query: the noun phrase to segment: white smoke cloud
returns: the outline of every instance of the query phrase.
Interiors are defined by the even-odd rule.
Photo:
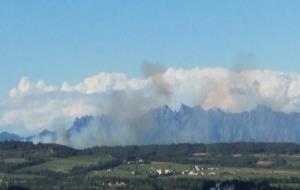
[[[65,126],[70,126],[74,118],[78,116],[88,114],[92,115],[97,114],[98,108],[96,108],[96,101],[90,102],[91,97],[81,96],[73,96],[70,94],[59,94],[59,92],[54,92],[50,93],[46,93],[35,95],[20,95],[17,97],[11,97],[1,101],[0,121],[0,125],[2,130],[22,132],[35,133],[42,130],[46,128],[54,128],[58,121],[60,126],[62,122]]]
[[[14,97],[24,95],[40,93],[51,92],[56,91],[57,89],[55,86],[51,85],[46,85],[43,81],[39,80],[36,84],[31,82],[28,77],[23,77],[20,81],[18,86],[10,90],[9,95],[10,97]]]
[[[71,85],[66,82],[64,82],[61,88],[61,91],[66,92],[78,92],[86,94],[102,93],[111,90],[120,90],[129,89],[136,90],[145,87],[146,83],[148,82],[144,80],[132,79],[128,79],[128,78],[125,74],[119,73],[103,73],[103,72],[93,76],[87,78],[83,81],[75,85]]]
[[[275,110],[287,112],[300,112],[300,75],[264,70],[243,70],[235,71],[219,68],[196,68],[188,70],[182,69],[170,68],[158,74],[148,75],[144,79],[130,78],[121,73],[100,73],[94,76],[89,77],[78,83],[73,85],[65,82],[59,87],[54,85],[47,85],[43,81],[33,82],[25,77],[21,79],[19,84],[9,92],[9,97],[0,100],[0,129],[15,132],[20,132],[30,134],[35,133],[46,128],[54,128],[62,123],[65,127],[69,127],[74,118],[84,115],[99,115],[106,113],[121,115],[125,117],[131,117],[146,111],[151,108],[165,104],[170,105],[173,109],[177,109],[183,103],[191,106],[199,105],[206,109],[217,107],[227,111],[236,112],[246,111],[253,108],[258,104],[263,104],[270,107]]]

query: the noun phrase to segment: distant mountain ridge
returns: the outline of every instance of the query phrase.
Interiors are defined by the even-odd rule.
[[[47,142],[51,143],[52,142],[56,142],[57,138],[57,136],[56,132],[50,131],[46,129],[36,135],[31,136],[27,137],[25,137],[21,140],[28,142]]]
[[[1,132],[0,135],[0,141],[13,141],[11,140],[17,141],[19,141],[23,138],[15,134],[6,132]]]
[[[110,140],[119,140],[117,134],[123,134],[125,130],[131,133],[124,137],[129,139],[122,141],[117,141],[132,144],[157,144],[180,143],[203,143],[226,142],[235,142],[239,141],[252,142],[291,142],[300,143],[300,113],[288,113],[272,111],[270,108],[260,105],[248,112],[234,113],[226,112],[219,109],[215,109],[205,110],[199,106],[191,107],[182,104],[178,111],[173,111],[166,105],[153,109],[138,117],[125,122],[115,120],[113,116],[104,115],[99,117],[85,116],[76,119],[71,127],[65,133],[67,138],[71,138],[73,134],[80,135],[93,135],[90,137],[97,139],[99,134],[99,138]],[[44,131],[38,135],[39,138],[46,137],[51,140],[57,139],[57,134],[49,131]],[[0,135],[0,141],[3,141],[5,135]],[[33,139],[26,138],[31,142]],[[9,139],[6,135],[6,140]]]
[[[87,115],[85,116],[75,118],[74,122],[73,123],[72,127],[70,127],[67,131],[66,129],[66,134],[68,137],[72,135],[73,133],[77,133],[79,132],[89,124],[89,122],[93,120],[94,118],[93,116]]]
[[[262,142],[293,142],[300,143],[300,113],[292,113],[276,112],[265,106],[259,105],[251,111],[238,113],[225,112],[218,108],[214,109],[206,110],[199,106],[192,107],[182,104],[178,111],[173,111],[166,105],[150,110],[146,113],[130,122],[130,129],[138,128],[143,130],[136,132],[139,136],[138,143],[145,144],[153,144],[181,143],[183,142],[194,143],[233,142],[241,141]],[[101,116],[101,118],[86,116],[78,119],[68,131],[76,131],[78,133],[89,128],[90,123],[96,121],[103,128],[107,128],[118,125],[111,116]],[[144,125],[141,127],[135,125]],[[100,131],[105,133],[107,131]]]

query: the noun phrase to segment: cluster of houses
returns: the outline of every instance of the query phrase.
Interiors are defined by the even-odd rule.
[[[138,159],[138,160],[127,161],[127,164],[142,164],[149,163],[147,162],[142,159]]]
[[[182,171],[181,173],[182,175],[199,176],[215,176],[217,174],[218,170],[218,168],[212,167],[205,167],[198,165],[194,165],[191,169]],[[168,168],[170,169],[156,169],[155,171],[158,176],[171,176],[176,174],[176,171],[172,169]]]
[[[183,175],[200,176],[215,176],[217,174],[218,168],[210,167],[205,167],[198,165],[194,165],[190,170],[186,170],[181,173]]]
[[[170,169],[157,169],[156,172],[158,176],[171,176],[175,174],[177,173],[173,170],[171,169]]]
[[[157,169],[151,168],[150,173],[151,175],[156,176],[171,176],[177,173],[173,170],[171,169]],[[136,175],[136,172],[135,171],[131,171],[130,174],[132,175]]]
[[[214,176],[217,174],[218,170],[218,168],[214,167],[206,167],[199,165],[194,165],[194,166],[189,169],[190,170],[185,170],[181,172],[182,175],[199,176]],[[150,173],[157,176],[171,176],[179,173],[176,172],[176,171],[170,168],[166,169],[162,169],[162,168],[157,169],[151,168],[151,169]],[[139,160],[132,161],[128,161],[127,164],[144,164],[148,163],[141,159],[137,159]],[[130,171],[131,175],[136,175],[136,172],[134,171]]]
[[[109,188],[110,187],[122,187],[126,186],[126,183],[122,181],[116,181],[114,182],[110,182],[107,184]]]

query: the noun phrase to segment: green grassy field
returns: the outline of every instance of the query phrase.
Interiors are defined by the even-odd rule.
[[[26,159],[22,158],[9,158],[2,160],[6,163],[10,163],[14,164],[25,163],[26,161]]]
[[[158,169],[172,169],[180,173],[181,171],[189,169],[193,165],[187,164],[182,164],[167,162],[153,162],[149,164],[129,164],[125,163],[117,167],[107,170],[103,170],[91,172],[91,174],[89,175],[96,176],[112,176],[116,177],[121,176],[125,177],[138,178],[144,178],[148,177],[150,173],[155,171]],[[134,175],[131,173],[134,172]]]
[[[171,169],[176,171],[176,177],[190,177],[195,178],[212,177],[204,175],[206,176],[197,175],[199,176],[182,175],[181,172],[185,170],[188,170],[194,165],[190,164],[183,164],[168,162],[157,162],[153,161],[149,164],[129,164],[125,162],[121,165],[117,167],[106,170],[93,171],[88,175],[95,176],[114,176],[131,177],[129,178],[136,177],[143,178],[148,177],[151,171],[155,171],[158,169]],[[295,169],[259,167],[254,168],[240,167],[220,167],[218,166],[218,170],[213,178],[230,179],[236,178],[243,179],[259,178],[268,177],[276,178],[295,177],[300,176],[300,170]],[[62,172],[67,173],[73,168],[77,166],[84,167],[96,164],[100,162],[104,162],[108,161],[112,159],[112,157],[108,155],[107,156],[87,155],[82,155],[78,156],[74,156],[66,158],[54,158],[44,163],[36,165],[23,168],[18,171],[18,173],[22,173],[28,171],[41,171],[48,170],[56,172]],[[279,157],[286,159],[288,164],[291,166],[297,166],[300,162],[300,157],[296,156],[280,155]],[[7,158],[4,162],[11,163],[22,163],[26,161],[21,158]],[[257,157],[261,158],[261,160],[274,160],[274,155],[254,155]],[[205,165],[205,167],[217,167],[213,165]],[[133,171],[135,175],[132,174]]]
[[[259,168],[248,168],[226,167],[220,167],[215,171],[216,175],[215,176],[207,175],[201,176],[203,175],[191,175],[187,174],[183,175],[181,172],[185,170],[189,170],[192,166],[191,164],[182,164],[167,162],[153,162],[149,164],[121,164],[123,165],[108,170],[94,171],[89,174],[95,176],[113,176],[117,177],[119,176],[132,177],[136,177],[143,178],[148,177],[151,171],[154,171],[158,169],[171,169],[177,172],[176,174],[170,177],[175,177],[202,178],[225,179],[242,179],[247,180],[245,179],[264,178],[276,178],[278,179],[283,178],[287,178],[296,177],[300,176],[300,170],[275,169]],[[203,166],[206,167],[215,167],[213,166]],[[131,173],[134,172],[134,175]]]
[[[83,155],[79,156],[74,156],[67,158],[56,158],[45,163],[32,166],[21,169],[21,171],[34,171],[45,170],[49,170],[57,172],[68,172],[73,168],[76,166],[85,167],[96,164],[99,162],[105,162],[110,160],[113,158],[110,156],[105,156],[87,155]]]

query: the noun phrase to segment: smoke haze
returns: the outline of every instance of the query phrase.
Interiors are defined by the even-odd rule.
[[[198,68],[188,69],[172,68],[164,69],[161,65],[145,62],[141,67],[146,78],[130,78],[121,73],[101,73],[87,78],[77,84],[72,85],[64,81],[60,87],[42,82],[44,81],[33,82],[27,77],[22,78],[19,84],[9,92],[9,97],[3,98],[0,102],[0,121],[1,131],[7,131],[25,135],[35,134],[45,129],[49,129],[59,134],[59,141],[65,144],[69,143],[64,131],[71,126],[75,118],[87,115],[98,117],[105,115],[109,116],[109,124],[101,129],[99,121],[90,124],[89,130],[83,130],[81,134],[74,134],[71,139],[81,139],[76,146],[93,143],[100,144],[111,144],[134,143],[139,141],[139,130],[154,130],[148,121],[138,121],[137,119],[150,110],[166,104],[177,111],[182,103],[191,106],[200,106],[206,109],[219,108],[225,111],[236,112],[248,111],[254,108],[259,104],[269,107],[276,111],[289,112],[300,112],[300,75],[264,70],[239,69],[233,70],[218,68]],[[112,143],[110,139],[118,139]],[[118,138],[121,133],[123,138]]]

